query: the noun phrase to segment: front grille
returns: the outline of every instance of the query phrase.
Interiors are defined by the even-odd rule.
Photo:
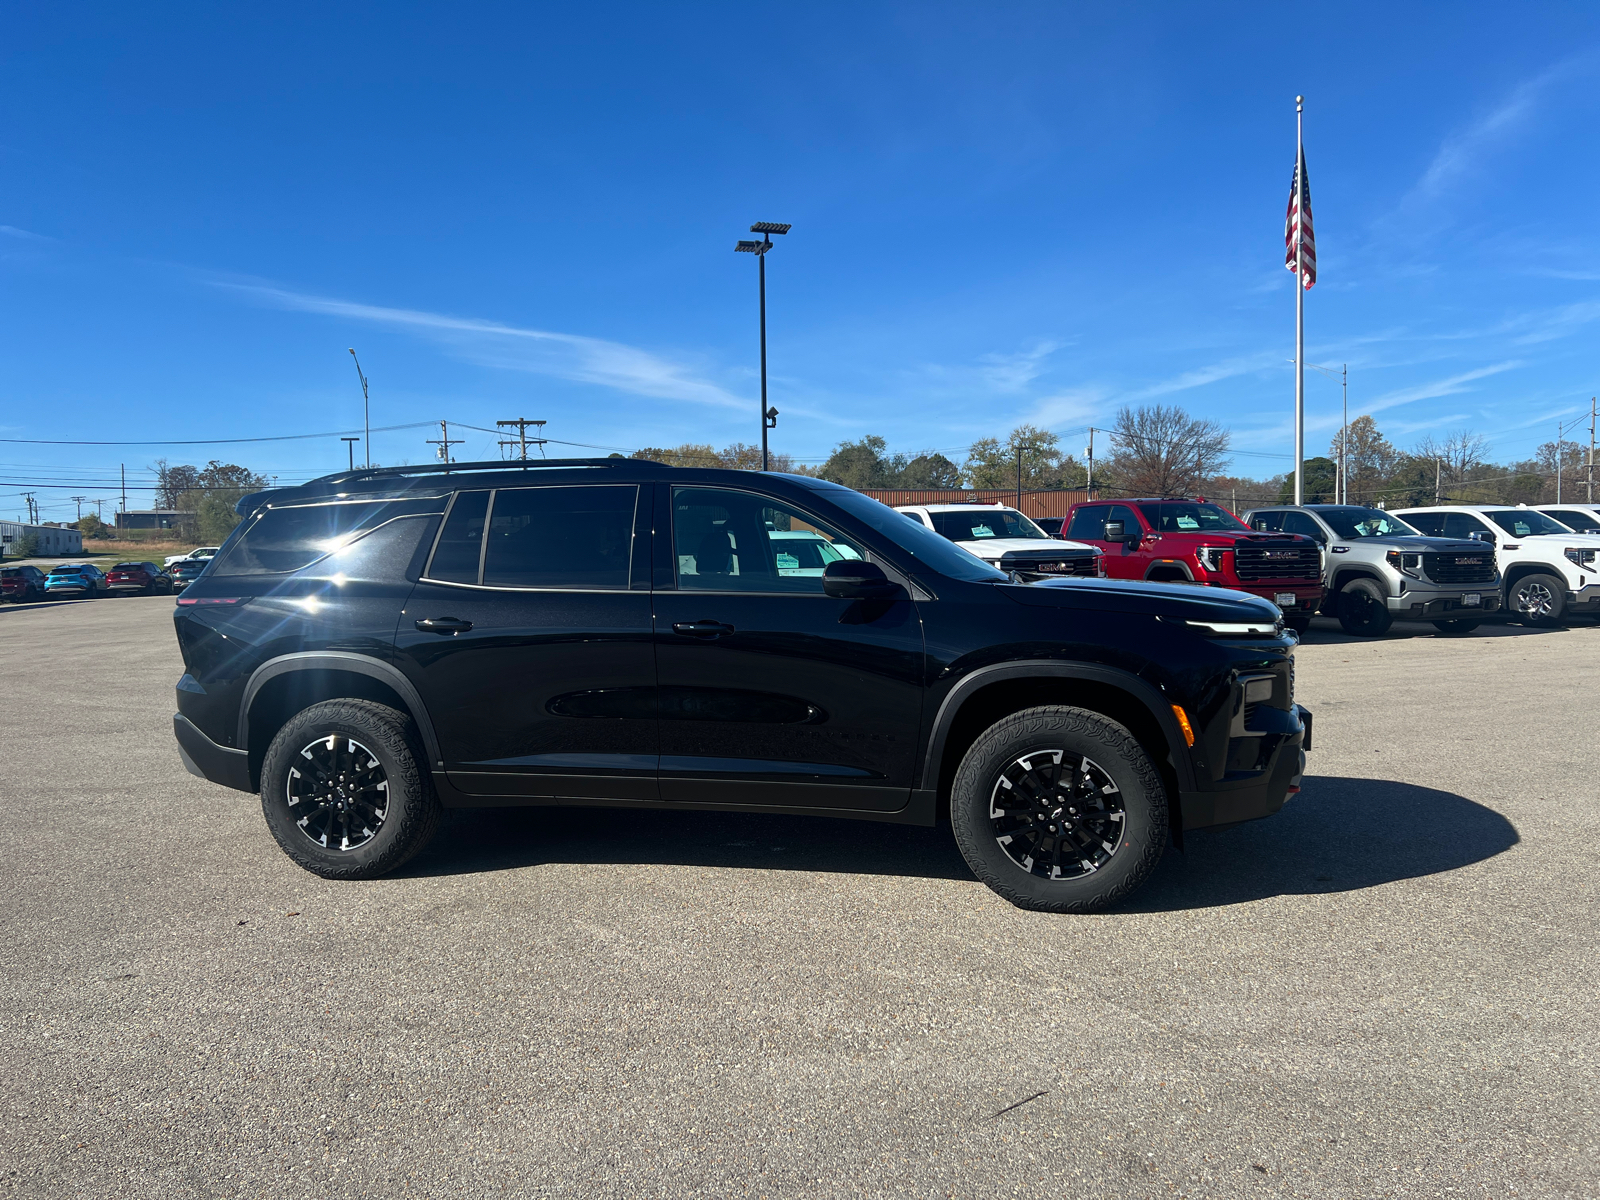
[[[1489,584],[1495,581],[1495,567],[1492,555],[1454,553],[1423,553],[1422,558],[1423,571],[1430,580],[1442,584]]]
[[[1240,581],[1291,580],[1317,581],[1321,573],[1321,560],[1319,548],[1313,544],[1305,546],[1239,543],[1235,548],[1235,569]]]
[[[1005,555],[1001,563],[1003,569],[1036,573],[1054,576],[1080,576],[1095,577],[1097,573],[1094,554],[1068,556],[1064,555],[1047,556],[1016,554]]]

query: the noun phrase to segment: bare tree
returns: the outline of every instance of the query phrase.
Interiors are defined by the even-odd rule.
[[[1193,494],[1204,480],[1218,474],[1229,458],[1230,434],[1215,420],[1194,418],[1177,406],[1154,405],[1119,409],[1112,434],[1114,451],[1106,466],[1109,479],[1123,494],[1172,496]]]
[[[1371,503],[1379,497],[1382,489],[1396,469],[1401,457],[1400,452],[1382,435],[1371,415],[1362,415],[1351,422],[1348,428],[1346,470],[1350,499],[1360,503]],[[1330,445],[1330,456],[1337,464],[1340,454],[1341,433],[1336,433]]]

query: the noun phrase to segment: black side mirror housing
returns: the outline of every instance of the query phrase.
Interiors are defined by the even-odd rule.
[[[873,563],[862,560],[839,560],[826,564],[823,575],[823,591],[829,597],[847,599],[886,599],[902,593],[900,585],[889,580],[882,568]]]
[[[1471,540],[1486,542],[1492,541],[1492,535],[1486,531],[1480,530],[1472,532],[1468,535]]]
[[[1104,540],[1111,541],[1123,541],[1126,536],[1124,521],[1106,521],[1104,528]]]

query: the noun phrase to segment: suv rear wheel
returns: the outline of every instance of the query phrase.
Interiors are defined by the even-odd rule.
[[[304,868],[327,879],[365,879],[378,877],[399,867],[425,845],[437,826],[440,809],[412,722],[402,713],[371,701],[348,699],[318,703],[293,716],[274,737],[263,760],[261,797],[266,824],[285,853]]]
[[[1565,611],[1565,582],[1553,575],[1540,573],[1523,576],[1511,587],[1508,608],[1535,625],[1552,625],[1559,623]]]
[[[991,889],[1017,906],[1041,911],[1083,913],[1096,911],[1129,895],[1150,875],[1163,854],[1168,834],[1167,794],[1156,767],[1127,728],[1098,713],[1073,707],[1051,706],[1028,709],[1004,718],[982,733],[967,751],[953,782],[951,815],[956,840],[970,868]]]
[[[1340,591],[1337,603],[1337,615],[1342,628],[1347,633],[1358,636],[1381,636],[1391,628],[1394,619],[1387,609],[1385,593],[1375,581],[1359,577],[1347,583]]]

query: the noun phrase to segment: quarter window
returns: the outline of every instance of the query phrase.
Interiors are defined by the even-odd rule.
[[[822,594],[822,574],[829,562],[866,557],[862,548],[815,519],[781,502],[742,491],[705,488],[676,488],[673,493],[673,530],[678,588],[689,590]]]
[[[478,583],[482,559],[482,540],[490,492],[486,490],[460,492],[455,498],[434,553],[428,572],[429,577],[440,581],[471,584]]]
[[[632,486],[528,487],[496,490],[490,511],[482,581],[484,586],[518,588],[626,589],[628,585],[638,487]]]

